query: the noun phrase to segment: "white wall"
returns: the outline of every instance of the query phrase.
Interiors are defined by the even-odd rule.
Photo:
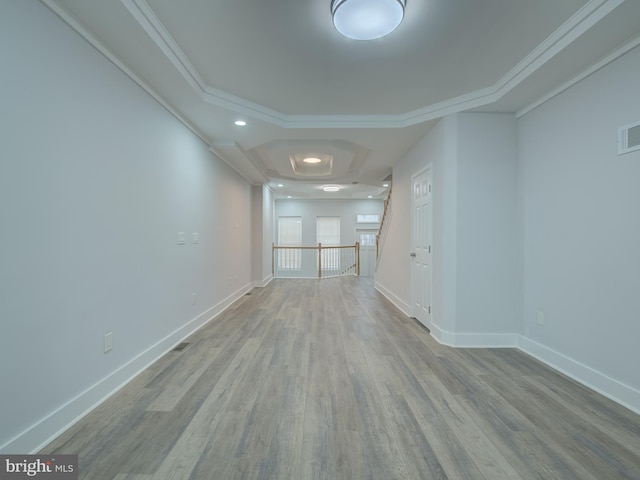
[[[340,245],[353,245],[356,241],[356,229],[364,229],[379,230],[380,223],[356,223],[356,214],[377,214],[382,216],[384,205],[384,200],[368,199],[317,200],[305,199],[277,199],[275,203],[275,219],[276,225],[274,233],[275,243],[277,244],[278,234],[277,227],[278,217],[301,217],[302,227],[302,246],[317,246],[317,217],[324,216],[340,216]],[[296,271],[296,275],[310,278],[318,276],[315,252],[307,250],[302,252],[301,270]],[[372,275],[375,265],[375,252],[365,248],[360,255],[362,276]]]
[[[271,271],[272,267],[271,252],[272,254],[272,245],[275,241],[275,218],[274,214],[275,208],[275,198],[271,189],[266,185],[261,188],[263,188],[263,240],[262,247],[263,255],[262,268],[263,276],[262,285],[266,284],[272,277]]]
[[[204,143],[37,1],[6,2],[0,19],[0,57],[3,63],[0,96],[0,219],[3,233],[0,274],[1,286],[0,383],[2,387],[0,415],[0,451],[25,453],[37,448],[183,337],[223,309],[251,286],[251,186],[209,152]],[[103,353],[104,333],[113,332],[113,352]],[[177,246],[178,231],[185,232],[186,245]],[[191,244],[191,233],[199,232],[200,245]],[[193,307],[192,293],[198,294]]]
[[[456,320],[455,329],[457,334],[471,334],[470,342],[475,335],[481,339],[483,335],[510,334],[512,339],[514,333],[519,332],[518,309],[520,295],[517,256],[517,231],[516,118],[509,114],[490,114],[468,113],[458,115],[457,126],[457,253]],[[499,345],[503,343],[499,336],[487,342]]]
[[[252,187],[252,215],[253,219],[252,228],[252,273],[254,287],[263,287],[267,285],[272,278],[271,269],[271,255],[273,239],[274,225],[273,214],[274,216],[274,198],[273,193],[268,185],[262,185]]]
[[[353,245],[356,240],[356,214],[382,214],[384,201],[375,199],[341,200],[317,200],[295,199],[277,199],[275,203],[275,214],[276,230],[274,235],[277,244],[278,235],[277,230],[277,218],[281,216],[302,216],[303,240],[303,246],[317,246],[316,225],[316,217],[321,216],[339,216],[341,220],[340,231],[341,245]]]
[[[618,127],[640,120],[640,48],[636,49],[519,119],[518,126],[520,194],[520,232],[522,239],[522,275],[524,292],[521,316],[526,349],[640,411],[640,351],[638,347],[640,336],[640,250],[640,151],[616,156],[616,135]],[[545,314],[544,327],[536,324],[537,310]]]
[[[512,115],[458,114],[445,117],[394,167],[393,216],[376,278],[376,287],[410,315],[410,294],[411,176],[430,164],[433,168],[434,206],[432,336],[449,345],[514,345],[636,411],[640,411],[640,359],[637,346],[640,335],[640,305],[635,298],[640,290],[640,223],[639,152],[616,156],[616,136],[618,127],[639,121],[640,48],[636,49],[515,121]],[[546,315],[543,327],[535,323],[538,310]]]
[[[392,198],[390,205],[389,225],[376,274],[376,287],[408,315],[411,315],[411,259],[409,255],[411,251],[412,175],[431,165],[433,169],[433,181],[435,186],[443,183],[446,148],[445,121],[440,121],[418,143],[406,156],[394,166]],[[441,195],[447,190],[441,188],[434,190],[434,225],[439,225],[434,231],[434,248],[441,252],[452,245],[443,243],[443,210],[445,203]],[[434,298],[442,299],[445,288],[443,262],[443,255],[438,255],[434,260]],[[442,319],[444,301],[434,301],[433,308],[441,309],[433,314],[434,318]]]
[[[393,173],[394,182],[391,223],[376,278],[376,287],[408,314],[411,315],[411,261],[408,255],[411,250],[411,177],[430,165],[433,171],[433,284],[431,333],[441,342],[454,345],[501,345],[514,342],[517,328],[518,282],[516,228],[516,166],[515,117],[511,115],[483,114],[456,114],[444,118],[423,138],[409,154],[395,165]]]

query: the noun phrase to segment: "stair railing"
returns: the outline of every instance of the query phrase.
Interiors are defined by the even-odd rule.
[[[380,255],[384,238],[387,230],[391,215],[391,200],[392,186],[389,189],[388,195],[384,202],[384,208],[379,230],[376,236],[376,263],[379,259]]]
[[[272,243],[272,274],[274,278],[325,278],[351,275],[360,276],[360,245],[357,241],[354,245],[340,246],[324,246],[320,243],[316,246],[277,246]]]

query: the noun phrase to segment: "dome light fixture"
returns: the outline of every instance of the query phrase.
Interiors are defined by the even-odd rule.
[[[357,40],[370,40],[382,37],[390,33],[398,27],[403,19],[407,0],[331,0],[331,10],[334,25],[338,32],[346,37]]]
[[[322,187],[325,192],[338,192],[340,189],[341,188],[337,185],[327,185]]]
[[[306,157],[302,159],[304,163],[313,164],[321,163],[322,161],[320,158],[316,157]]]

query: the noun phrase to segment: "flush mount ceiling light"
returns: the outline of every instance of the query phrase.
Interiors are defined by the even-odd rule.
[[[302,159],[304,163],[313,164],[321,163],[323,161],[319,158],[315,157],[306,157]]]
[[[402,21],[407,0],[332,0],[331,9],[334,25],[338,32],[349,38],[357,40],[371,40],[385,36],[397,28]]]
[[[325,192],[338,192],[340,189],[340,187],[336,185],[327,185],[322,187]]]
[[[246,126],[247,124],[247,122],[243,120],[237,120],[233,123],[237,126]]]

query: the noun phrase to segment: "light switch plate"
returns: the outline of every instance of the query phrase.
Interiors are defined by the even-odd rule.
[[[104,353],[107,353],[111,351],[113,347],[113,332],[109,332],[104,335]]]

